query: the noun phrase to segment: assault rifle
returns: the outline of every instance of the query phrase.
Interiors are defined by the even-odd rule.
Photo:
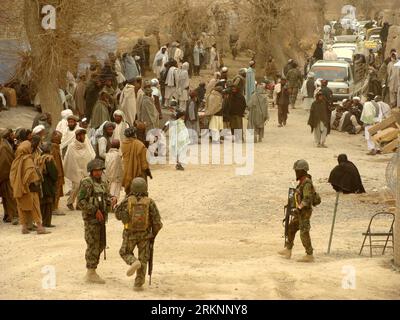
[[[100,233],[100,246],[101,244],[104,248],[104,260],[106,260],[106,249],[107,245],[106,232],[106,217],[107,213],[105,207],[104,198],[104,194],[102,193],[98,193],[97,192],[96,197],[98,204],[98,209],[103,215],[104,220],[103,221],[101,224]]]
[[[149,254],[148,269],[149,281],[149,285],[151,285],[151,281],[153,266],[153,260],[154,244],[155,238],[151,238],[153,239],[150,239],[149,248]]]
[[[289,228],[289,223],[291,222],[292,218],[292,210],[296,208],[295,197],[295,188],[289,188],[288,195],[288,200],[287,205],[284,206],[284,218],[282,222],[284,226],[284,230],[285,246],[287,241]]]

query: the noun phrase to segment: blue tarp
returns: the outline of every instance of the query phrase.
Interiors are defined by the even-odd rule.
[[[7,83],[16,71],[16,67],[20,60],[20,55],[18,54],[22,51],[26,51],[29,45],[19,40],[13,39],[0,39],[0,83]],[[99,61],[103,62],[108,56],[108,52],[116,52],[118,41],[116,33],[110,33],[105,33],[92,39],[93,44],[91,45],[92,49],[86,50],[87,51],[84,58],[82,58],[77,71],[84,71],[89,65],[90,55],[96,55]]]
[[[86,57],[82,58],[80,63],[78,67],[78,72],[82,72],[86,70],[87,67],[89,67],[90,55],[95,55],[102,64],[108,57],[108,52],[117,52],[118,42],[117,34],[111,32],[109,33],[105,33],[92,39],[93,44],[89,45],[94,49],[88,52]]]
[[[16,67],[20,60],[20,52],[27,50],[28,46],[21,41],[16,39],[0,39],[0,83],[4,84],[10,80],[15,73]]]

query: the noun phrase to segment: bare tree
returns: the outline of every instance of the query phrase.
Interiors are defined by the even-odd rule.
[[[77,66],[79,58],[79,53],[84,46],[89,46],[94,35],[107,30],[111,22],[110,16],[104,8],[105,2],[94,0],[89,1],[79,0],[24,0],[23,15],[26,35],[30,45],[32,62],[32,74],[40,99],[42,110],[51,113],[57,117],[62,109],[61,102],[59,96],[59,88],[65,87],[66,73],[73,70]],[[53,5],[56,9],[56,29],[45,30],[41,24],[43,17],[41,13],[41,8],[46,5]]]

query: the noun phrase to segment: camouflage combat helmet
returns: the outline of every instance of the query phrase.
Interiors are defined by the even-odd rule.
[[[296,170],[300,170],[309,171],[309,166],[307,162],[308,161],[306,161],[302,159],[303,160],[297,160],[294,164],[294,165],[293,169]]]
[[[136,178],[132,180],[130,191],[133,193],[146,193],[148,190],[147,182],[143,178],[139,177]]]
[[[87,165],[87,170],[90,174],[93,170],[103,170],[105,169],[105,165],[103,160],[97,159],[93,159],[95,160],[91,160]]]

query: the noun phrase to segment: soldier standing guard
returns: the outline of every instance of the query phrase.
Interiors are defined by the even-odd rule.
[[[110,195],[109,190],[108,183],[102,180],[102,175],[105,168],[103,160],[95,159],[88,163],[87,170],[91,175],[81,180],[78,195],[78,204],[82,211],[82,216],[84,221],[85,235],[87,246],[85,257],[86,259],[87,273],[85,278],[87,282],[103,284],[106,282],[95,272],[99,263],[100,255],[106,247],[106,231],[105,226],[108,217],[108,213],[118,200]]]
[[[309,171],[309,164],[304,160],[297,160],[294,165],[294,169],[296,173],[296,178],[299,182],[295,192],[295,199],[296,207],[292,209],[292,214],[293,218],[289,224],[288,237],[284,250],[280,251],[279,254],[290,260],[295,237],[298,230],[300,230],[300,237],[303,245],[306,251],[306,256],[296,261],[299,262],[312,262],[314,261],[312,244],[309,232],[311,228],[310,224],[310,220],[312,213],[312,206],[320,203],[319,195],[316,193],[310,176],[307,172]]]
[[[116,218],[124,223],[123,238],[123,242],[120,250],[120,254],[123,260],[130,266],[127,272],[128,277],[132,276],[136,273],[136,277],[134,285],[134,290],[141,290],[145,280],[147,265],[151,253],[150,245],[153,241],[162,227],[161,217],[154,201],[148,197],[148,187],[146,182],[142,177],[134,178],[131,184],[130,193],[116,209]],[[139,260],[135,257],[133,252],[136,246],[138,247],[138,252]]]

